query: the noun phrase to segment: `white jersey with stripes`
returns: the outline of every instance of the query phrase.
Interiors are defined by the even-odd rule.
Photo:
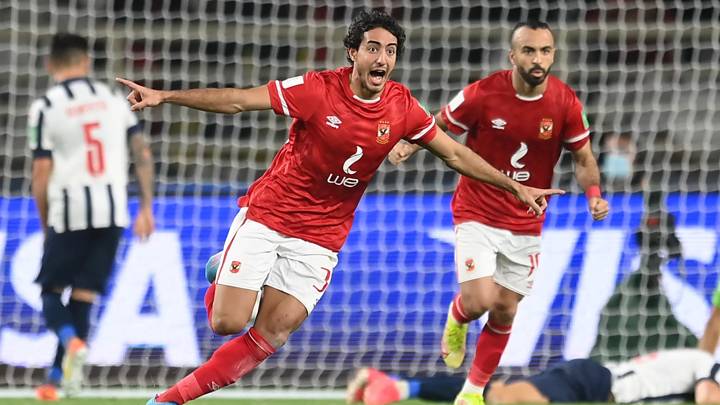
[[[49,89],[45,95],[32,103],[29,113],[28,126],[28,143],[34,158],[51,157],[53,165],[48,187],[48,226],[58,233],[95,228],[103,228],[113,226],[126,227],[130,222],[127,208],[128,152],[129,137],[138,133],[138,121],[123,96],[115,93],[105,84],[86,78],[75,78],[60,83]]]
[[[636,357],[626,362],[605,364],[613,375],[612,392],[616,403],[659,402],[692,402],[696,383],[703,379],[710,379],[716,382],[720,382],[718,374],[720,367],[715,361],[712,355],[699,349],[686,348],[680,349],[664,350]]]

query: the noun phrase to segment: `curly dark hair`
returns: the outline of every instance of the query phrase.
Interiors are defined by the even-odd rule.
[[[397,38],[397,56],[401,55],[404,49],[404,44],[406,37],[405,31],[399,24],[396,19],[380,8],[379,9],[363,10],[354,16],[343,42],[346,50],[354,49],[358,49],[362,40],[364,33],[375,28],[384,28]],[[352,64],[353,62],[348,53],[347,60]]]

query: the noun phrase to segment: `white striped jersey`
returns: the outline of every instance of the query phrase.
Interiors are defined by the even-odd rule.
[[[138,132],[138,121],[123,96],[112,92],[107,85],[85,78],[76,78],[62,82],[48,90],[44,96],[34,101],[30,108],[28,123],[28,143],[34,157],[52,157],[53,167],[48,186],[48,225],[56,232],[72,231],[113,226],[125,227],[130,223],[127,208],[128,138]]]
[[[720,366],[715,361],[713,355],[698,349],[687,348],[681,349],[664,350],[640,356],[624,362],[613,364],[604,364],[613,374],[612,392],[617,403],[655,402],[692,402],[696,383],[702,379],[710,379],[720,383],[718,372]]]

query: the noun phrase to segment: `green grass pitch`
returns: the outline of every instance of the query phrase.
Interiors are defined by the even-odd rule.
[[[95,398],[67,399],[62,399],[56,402],[42,402],[35,399],[25,398],[0,398],[0,404],[5,405],[40,405],[44,404],[63,405],[144,405],[148,399],[134,398],[129,399]],[[344,400],[302,400],[280,399],[248,399],[244,400],[238,399],[199,399],[189,403],[189,405],[297,405],[345,405]],[[405,405],[427,405],[429,404],[444,405],[437,402],[413,401],[404,401],[398,404]]]

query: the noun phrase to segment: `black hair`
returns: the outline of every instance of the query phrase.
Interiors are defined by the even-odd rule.
[[[88,42],[85,38],[75,34],[65,33],[58,33],[53,36],[51,40],[49,59],[54,63],[63,65],[68,64],[72,64],[80,56],[87,56],[88,52]]]
[[[399,24],[396,19],[380,8],[370,10],[362,10],[354,16],[343,42],[346,50],[354,49],[358,49],[363,38],[364,33],[375,28],[384,28],[397,38],[397,56],[401,55],[404,49],[404,44],[406,37],[405,31]],[[347,60],[352,64],[353,62],[348,53]]]
[[[535,30],[541,29],[549,31],[554,38],[554,34],[548,23],[543,21],[535,20],[531,20],[529,21],[522,21],[517,23],[512,30],[510,34],[510,43],[512,47],[512,40],[516,31],[520,28],[525,27]]]

